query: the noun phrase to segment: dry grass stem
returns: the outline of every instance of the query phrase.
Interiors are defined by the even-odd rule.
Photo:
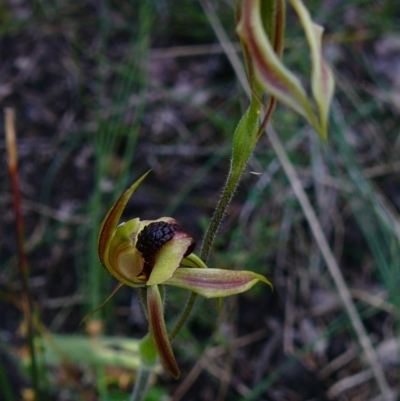
[[[368,370],[363,371],[352,376],[346,377],[342,379],[337,382],[328,390],[327,394],[330,399],[336,399],[340,394],[361,384],[373,378],[374,374],[372,370],[368,368]]]

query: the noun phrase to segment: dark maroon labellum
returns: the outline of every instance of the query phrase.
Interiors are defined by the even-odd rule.
[[[177,224],[173,224],[161,221],[159,222],[154,222],[144,227],[144,229],[139,233],[136,245],[136,247],[142,255],[145,263],[149,263],[153,262],[156,256],[164,244],[168,242],[173,238],[176,231],[182,231],[182,228]]]
[[[136,247],[141,254],[144,260],[143,274],[148,278],[154,265],[156,257],[163,245],[172,240],[176,232],[184,233],[184,231],[179,224],[169,223],[162,221],[151,223],[144,227],[140,232],[136,243]],[[195,244],[194,239],[185,253],[184,257],[188,256],[194,250]]]

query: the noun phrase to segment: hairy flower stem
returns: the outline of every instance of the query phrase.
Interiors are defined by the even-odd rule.
[[[204,263],[207,263],[209,256],[216,234],[234,194],[240,180],[241,174],[232,174],[232,166],[226,182],[220,199],[217,205],[216,209],[207,229],[202,246],[200,256]],[[192,292],[188,299],[184,309],[169,336],[171,341],[176,337],[188,318],[191,312],[198,295]]]
[[[203,262],[207,263],[216,234],[235,192],[240,180],[241,174],[232,174],[232,165],[223,190],[212,218],[205,234],[200,253],[200,257]],[[182,328],[189,316],[192,310],[198,294],[192,292],[187,301],[185,307],[170,334],[168,338],[172,341]]]
[[[213,216],[208,226],[202,245],[200,256],[204,263],[207,263],[212,246],[219,227],[225,215],[227,209],[231,201],[240,180],[241,174],[233,173],[232,165],[221,196]],[[184,309],[169,336],[171,341],[176,337],[188,318],[192,310],[198,294],[192,292],[188,299]]]
[[[239,124],[235,132],[233,143],[233,149],[229,172],[220,198],[205,234],[200,253],[200,257],[206,265],[218,230],[236,190],[246,166],[250,158],[259,137],[258,132],[259,101],[257,97],[253,96],[249,107]],[[171,341],[176,337],[188,318],[192,310],[197,297],[196,293],[192,293],[189,297],[184,309],[169,336]]]
[[[230,171],[227,178],[226,182],[224,186],[222,194],[219,200],[213,216],[209,224],[206,232],[204,238],[200,255],[201,259],[207,264],[208,259],[212,248],[213,243],[221,223],[224,217],[235,192],[240,180],[243,170],[238,172],[233,163],[231,163]]]
[[[257,141],[254,141],[250,149],[240,155],[242,157],[237,157],[234,139],[233,152],[229,172],[215,211],[207,228],[201,248],[200,257],[206,265],[210,255],[211,249],[216,235],[239,183],[245,168],[249,160]],[[171,341],[176,337],[188,318],[192,310],[198,294],[191,293],[182,312],[169,337]],[[258,107],[258,102],[254,98],[249,109],[243,118],[248,120],[249,125],[257,125]],[[236,131],[239,132],[240,123]]]

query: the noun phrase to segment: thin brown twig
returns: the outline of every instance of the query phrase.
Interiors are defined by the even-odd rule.
[[[170,401],[180,401],[187,392],[199,376],[204,369],[206,364],[206,356],[207,358],[211,355],[214,357],[222,355],[225,350],[222,346],[212,347],[205,350],[203,357],[199,359],[182,382],[178,387],[175,392]],[[237,348],[244,347],[249,345],[266,337],[270,332],[269,330],[265,329],[261,329],[241,337],[236,338],[232,340],[232,347]]]
[[[16,139],[15,120],[15,113],[13,109],[7,108],[4,110],[5,120],[6,146],[7,146],[7,157],[8,169],[11,182],[12,200],[13,207],[16,220],[17,237],[17,241],[19,260],[19,267],[23,284],[27,284],[28,270],[28,266],[27,259],[24,247],[24,231],[23,218],[21,210],[21,200],[20,185],[18,171]],[[30,311],[28,306],[26,311]]]
[[[331,399],[336,399],[340,394],[365,382],[369,380],[375,376],[371,368],[367,370],[358,373],[351,376],[346,377],[338,381],[333,385],[330,388],[327,393],[328,397]]]
[[[27,257],[25,247],[24,229],[23,218],[21,207],[21,197],[18,169],[15,121],[15,111],[10,108],[4,109],[5,123],[5,129],[7,153],[7,161],[9,174],[11,183],[12,199],[13,206],[16,222],[18,257],[18,266],[20,273],[22,286],[21,297],[21,303],[25,321],[27,328],[27,337],[31,361],[31,374],[34,390],[38,399],[40,398],[40,391],[38,371],[34,343],[34,336],[35,330],[33,316],[32,300],[28,282],[29,270]]]
[[[203,360],[201,357],[196,363],[182,382],[178,387],[173,395],[171,399],[171,401],[178,401],[182,399],[182,398],[190,388],[197,379],[201,373],[203,369]]]
[[[357,347],[353,345],[344,352],[327,364],[321,369],[319,370],[318,375],[320,379],[325,379],[331,375],[335,372],[339,371],[342,367],[348,364],[353,360],[358,357],[358,351]]]

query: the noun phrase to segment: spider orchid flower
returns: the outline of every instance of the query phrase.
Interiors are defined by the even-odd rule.
[[[146,304],[150,335],[163,365],[176,380],[180,374],[168,336],[164,318],[164,309],[162,297],[158,286],[162,284],[183,288],[194,292],[207,298],[220,298],[240,293],[249,289],[259,281],[272,285],[265,277],[256,273],[248,271],[232,271],[220,269],[208,269],[201,259],[192,253],[195,245],[194,241],[173,218],[163,217],[156,220],[141,220],[137,218],[118,224],[124,209],[130,197],[147,175],[146,173],[124,192],[108,213],[103,221],[98,239],[98,251],[100,260],[104,267],[121,283],[131,287],[144,287],[146,291]]]

